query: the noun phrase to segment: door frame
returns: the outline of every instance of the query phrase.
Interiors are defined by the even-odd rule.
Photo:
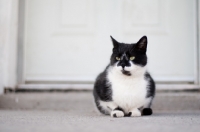
[[[19,25],[18,36],[18,50],[17,69],[17,83],[20,85],[17,85],[17,88],[26,89],[92,89],[93,85],[90,81],[90,83],[79,83],[81,82],[66,84],[60,84],[55,82],[54,84],[38,83],[31,82],[31,81],[27,83],[25,79],[24,68],[25,68],[24,63],[24,46],[25,48],[24,39],[24,34],[25,25],[24,27],[25,21],[25,4],[26,0],[19,0],[19,15],[18,13],[19,22],[18,27]],[[195,60],[195,66],[194,71],[195,75],[194,76],[195,78],[194,83],[190,84],[178,83],[177,84],[159,83],[157,85],[158,88],[162,90],[175,90],[194,89],[200,89],[200,16],[199,18],[200,12],[200,0],[196,0],[196,23],[195,23],[197,28],[196,29],[196,38],[195,47],[194,47],[196,51],[194,54]]]
[[[200,0],[196,0],[197,5],[196,10],[196,14],[197,12],[196,17],[196,28],[197,26],[196,30],[197,28],[196,35],[197,33],[197,38],[196,42],[197,40],[196,45],[196,56],[195,54],[196,58],[196,62],[197,60],[196,64],[197,68],[196,66],[196,82],[194,82],[198,85],[200,85]]]
[[[17,76],[16,72],[17,62],[17,42],[18,32],[17,34],[18,28],[18,0],[0,0],[0,45],[0,94],[3,94],[6,88],[7,89],[13,89],[15,88],[17,83],[16,80]]]

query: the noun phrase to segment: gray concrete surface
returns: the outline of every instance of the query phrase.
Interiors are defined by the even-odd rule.
[[[13,93],[2,95],[0,97],[0,109],[13,110],[63,110],[67,111],[70,110],[74,110],[72,109],[79,111],[79,109],[93,109],[94,107],[92,92],[91,91],[87,91],[85,92],[69,92],[61,93],[63,92],[41,93]],[[153,103],[153,109],[156,111],[170,111],[174,112],[185,111],[200,111],[200,94],[199,92],[191,93],[183,93],[177,92],[179,93],[157,93],[157,94]]]
[[[158,93],[154,105],[154,114],[151,116],[147,116],[131,118],[132,117],[116,118],[112,118],[109,116],[105,116],[100,114],[95,111],[92,97],[91,92],[79,92],[77,93],[73,92],[71,93],[24,93],[8,94],[0,96],[0,132],[34,132],[38,131],[45,132],[49,132],[53,131],[60,132],[64,131],[67,132],[98,132],[107,131],[116,132],[137,131],[144,132],[148,131],[157,132],[167,132],[171,131],[182,132],[198,132],[200,129],[200,112],[199,107],[200,97],[198,93]],[[178,104],[180,108],[177,106]]]

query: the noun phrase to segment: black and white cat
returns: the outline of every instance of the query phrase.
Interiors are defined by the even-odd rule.
[[[155,83],[150,75],[147,71],[147,57],[146,53],[147,47],[147,37],[143,36],[137,43],[129,44],[121,43],[117,42],[111,35],[113,46],[113,52],[110,59],[110,63],[103,72],[99,74],[94,85],[93,93],[96,105],[99,111],[104,114],[109,114],[113,117],[117,117],[132,116],[132,117],[144,115],[151,115],[152,113],[151,105],[155,94]]]

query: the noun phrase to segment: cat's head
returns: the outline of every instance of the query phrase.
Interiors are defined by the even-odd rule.
[[[130,76],[134,74],[138,74],[139,72],[143,72],[147,63],[147,57],[146,53],[147,47],[147,38],[148,37],[144,36],[136,43],[129,44],[121,43],[117,41],[111,36],[112,41],[113,45],[113,52],[111,56],[110,64],[119,72],[127,76]]]

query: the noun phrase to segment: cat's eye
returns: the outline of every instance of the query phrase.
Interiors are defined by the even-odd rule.
[[[133,56],[129,58],[131,59],[129,60],[134,60],[136,58]]]
[[[115,59],[119,61],[121,59],[119,57],[115,57],[117,58]]]

